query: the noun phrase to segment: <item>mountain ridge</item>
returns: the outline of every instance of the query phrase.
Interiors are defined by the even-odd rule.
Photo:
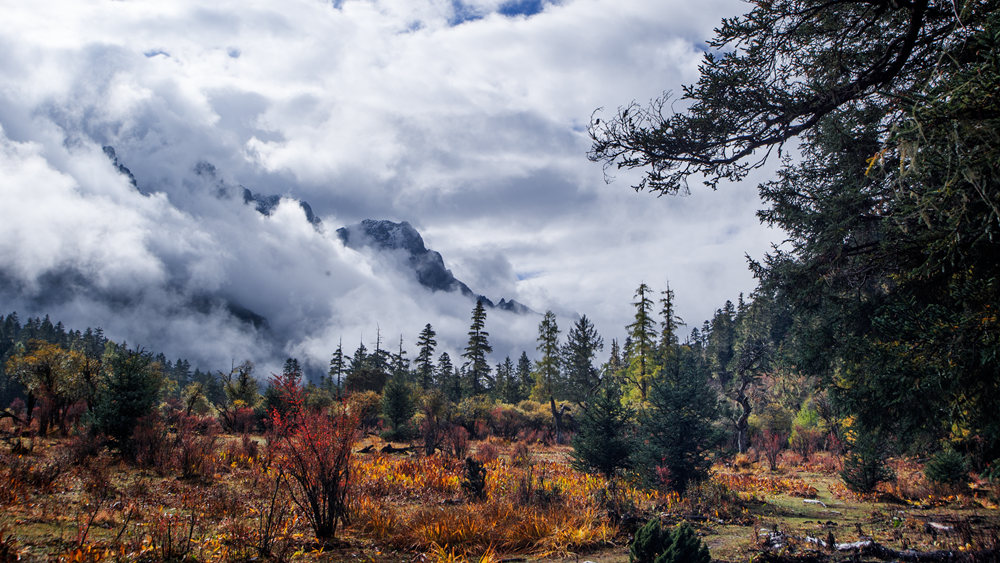
[[[407,263],[422,286],[433,291],[457,292],[471,299],[481,301],[488,308],[508,311],[517,314],[535,313],[532,309],[513,299],[502,298],[496,302],[484,295],[476,293],[466,284],[455,277],[445,265],[442,255],[437,251],[427,248],[419,232],[407,221],[396,222],[385,219],[365,219],[358,223],[337,228],[336,232],[342,243],[347,247],[357,251],[369,249],[379,252],[403,251],[406,255]],[[323,223],[310,204],[303,200],[275,194],[264,195],[242,185],[233,186],[219,177],[218,171],[214,165],[206,161],[200,161],[192,168],[195,175],[206,180],[213,187],[218,198],[241,198],[243,205],[251,206],[261,215],[270,216],[284,198],[293,199],[302,209],[308,222],[319,231]],[[102,147],[104,152],[118,172],[127,178],[131,186],[144,195],[148,195],[129,168],[120,160],[114,146],[107,145]],[[236,316],[242,320],[250,320],[256,326],[266,325],[266,319],[236,303],[228,303],[226,308],[238,310],[240,314]]]

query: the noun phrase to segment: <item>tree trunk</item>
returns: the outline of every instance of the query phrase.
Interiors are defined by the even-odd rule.
[[[565,407],[557,411],[554,397],[550,396],[550,406],[554,421],[556,436],[556,444],[562,444],[562,417],[565,411]]]
[[[736,401],[740,406],[742,410],[737,419],[736,424],[738,453],[745,453],[748,447],[748,420],[752,410],[752,406],[746,393],[746,390],[750,383],[749,377],[741,380],[741,385],[738,390]]]

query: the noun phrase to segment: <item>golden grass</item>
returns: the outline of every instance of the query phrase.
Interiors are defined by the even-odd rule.
[[[536,555],[562,555],[610,545],[618,533],[597,504],[598,492],[607,486],[601,479],[575,471],[566,464],[549,461],[516,468],[500,457],[487,463],[486,501],[472,502],[461,495],[461,464],[454,460],[439,457],[401,458],[386,455],[355,459],[355,474],[358,478],[358,494],[352,506],[351,529],[381,544],[438,555],[448,553],[463,557],[485,553],[528,553]]]
[[[927,521],[959,522],[973,511],[988,526],[1000,525],[995,501],[988,502],[986,486],[955,494],[933,490],[922,476],[920,465],[910,460],[895,460],[898,483],[885,486],[880,496],[863,497],[847,492],[830,468],[834,460],[816,456],[777,475],[748,460],[714,468],[712,480],[683,498],[676,494],[621,485],[611,490],[602,478],[577,472],[566,462],[567,447],[530,446],[530,460],[514,463],[511,444],[494,444],[500,455],[486,464],[486,497],[475,503],[462,491],[463,463],[447,456],[355,455],[352,460],[353,496],[350,521],[342,533],[343,545],[317,545],[304,518],[299,517],[286,489],[279,490],[277,524],[271,531],[271,558],[296,561],[354,559],[388,561],[498,561],[515,556],[551,559],[598,553],[624,554],[629,534],[610,519],[609,507],[642,518],[658,513],[674,520],[695,516],[715,556],[740,561],[754,548],[754,527],[779,525],[799,534],[827,534],[822,524],[833,519],[838,542],[857,538],[856,525],[887,545],[926,548],[935,544],[958,549],[968,543],[956,534],[933,537],[924,531]],[[0,467],[0,484],[9,483],[12,492],[0,498],[0,529],[6,528],[11,546],[24,560],[117,561],[152,560],[182,553],[197,561],[236,561],[259,558],[258,548],[267,532],[260,526],[272,507],[270,492],[278,474],[266,466],[266,456],[249,455],[238,436],[219,443],[217,473],[210,482],[192,481],[129,466],[103,454],[88,466],[71,466],[48,486],[32,485],[60,455],[58,443],[39,446],[34,453]],[[93,485],[107,478],[107,496],[100,496]],[[907,504],[883,504],[889,494],[903,499]],[[85,540],[79,540],[82,523],[92,522]],[[801,501],[812,496],[830,506]]]

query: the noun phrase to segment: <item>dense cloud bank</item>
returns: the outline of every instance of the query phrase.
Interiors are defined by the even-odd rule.
[[[731,0],[706,3],[584,0],[525,2],[376,1],[182,2],[50,2],[7,7],[0,29],[0,300],[6,312],[51,315],[70,326],[102,325],[110,337],[163,350],[217,370],[248,357],[273,370],[290,354],[321,370],[340,338],[352,350],[360,340],[396,348],[401,334],[410,349],[424,323],[433,323],[443,347],[454,353],[464,344],[472,303],[460,294],[427,291],[395,255],[345,249],[334,229],[369,217],[411,221],[460,279],[485,296],[514,298],[539,311],[555,309],[567,329],[575,313],[588,313],[610,339],[628,322],[630,294],[642,279],[659,288],[669,281],[678,294],[682,314],[697,323],[724,300],[752,286],[742,255],[762,251],[770,237],[752,217],[758,201],[750,186],[663,202],[630,193],[626,176],[607,188],[600,169],[586,161],[586,125],[594,108],[647,99],[694,77],[702,43],[719,18],[741,7]],[[533,348],[538,318],[495,311],[487,320],[498,358]],[[255,194],[284,196],[267,216],[245,200],[245,187]],[[321,223],[310,224],[299,201],[308,201]],[[119,165],[103,150],[112,146]]]

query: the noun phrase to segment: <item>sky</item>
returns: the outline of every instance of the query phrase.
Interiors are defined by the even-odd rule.
[[[746,6],[735,0],[468,0],[216,0],[118,0],[23,2],[0,0],[0,309],[24,316],[47,314],[71,327],[102,326],[110,337],[165,352],[214,371],[251,358],[265,374],[291,355],[320,370],[340,340],[350,352],[361,342],[396,349],[401,338],[412,359],[418,332],[428,322],[437,330],[440,350],[460,355],[473,303],[458,295],[425,291],[395,256],[346,249],[334,229],[369,218],[411,222],[459,279],[490,299],[513,298],[539,312],[553,310],[564,333],[581,313],[591,318],[606,341],[624,336],[638,284],[675,291],[678,312],[693,328],[727,300],[755,287],[745,257],[760,258],[781,235],[758,224],[756,178],[710,191],[694,182],[690,196],[659,198],[631,190],[636,172],[609,171],[587,160],[589,121],[634,100],[643,103],[695,81],[706,42],[722,18],[739,14]],[[539,316],[494,312],[486,320],[495,347],[492,362],[534,350]],[[269,217],[243,204],[241,188],[285,197]],[[266,325],[252,325],[234,316],[228,302],[268,319]],[[104,153],[108,145],[136,178],[138,191]],[[323,223],[318,230],[308,223],[296,200],[307,201]]]

